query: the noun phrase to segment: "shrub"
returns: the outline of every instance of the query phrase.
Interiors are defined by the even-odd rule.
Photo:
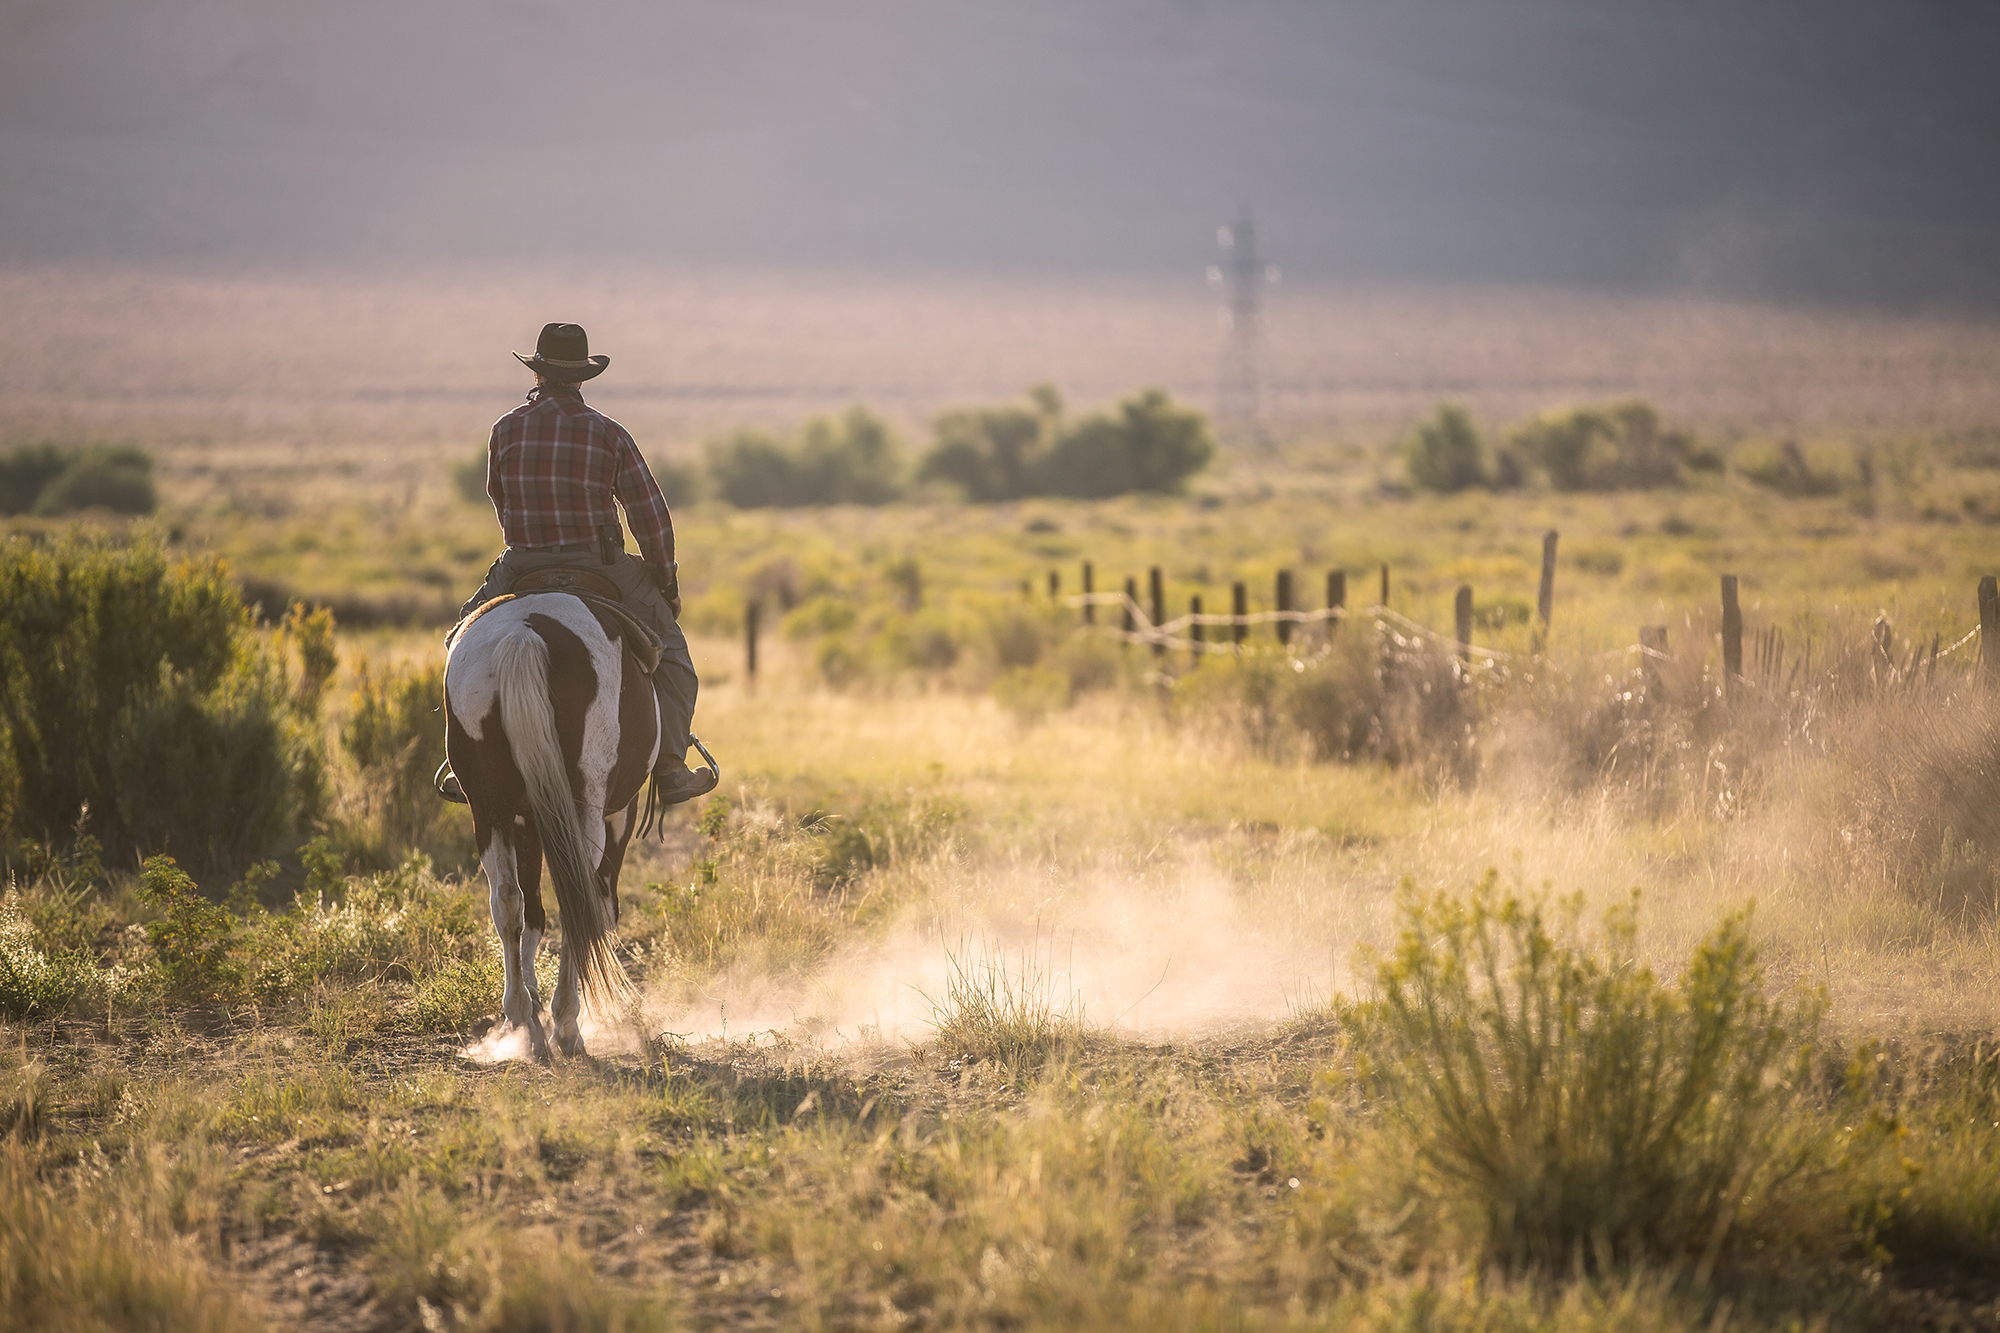
[[[1826,496],[1838,493],[1841,488],[1841,479],[1834,472],[1814,467],[1807,459],[1796,442],[1788,440],[1773,449],[1747,452],[1738,462],[1738,471],[1752,482],[1793,498]]]
[[[489,463],[486,451],[482,451],[451,466],[451,478],[454,490],[461,500],[474,505],[489,505],[491,501],[486,489]]]
[[[17,515],[32,511],[46,486],[68,467],[69,453],[52,444],[21,444],[0,457],[0,514]]]
[[[419,1031],[438,1033],[461,1032],[471,1028],[479,1019],[499,1011],[502,995],[502,972],[499,960],[491,955],[475,959],[451,958],[418,981],[412,1011],[412,1023]]]
[[[1100,498],[1133,492],[1173,493],[1212,459],[1214,447],[1205,418],[1198,412],[1177,407],[1162,390],[1149,389],[1119,405],[1116,414],[1091,417],[1056,439],[1033,467],[1029,493],[1084,498]]]
[[[163,833],[188,857],[252,855],[291,836],[322,801],[316,737],[305,699],[287,683],[280,654],[251,640],[249,614],[220,560],[170,561],[151,540],[119,544],[77,538],[44,546],[17,539],[0,543],[0,809],[9,838],[53,840],[69,834],[86,805],[98,833],[127,849]],[[300,654],[315,653],[301,627]]]
[[[655,459],[649,465],[668,505],[674,508],[692,504],[703,498],[705,480],[700,466],[690,463],[680,463],[665,459]]]
[[[340,731],[341,744],[363,773],[369,813],[379,821],[385,841],[392,852],[423,843],[442,811],[431,781],[445,757],[442,663],[432,660],[416,666],[373,666],[365,658],[356,663],[356,681],[347,718]]]
[[[10,892],[0,900],[0,1012],[15,1018],[55,1018],[102,996],[109,980],[85,951],[73,949],[50,954],[33,923],[24,914],[18,892]]]
[[[149,514],[157,508],[158,500],[150,456],[140,449],[129,447],[97,447],[78,453],[58,475],[45,486],[34,505],[35,514],[54,515],[90,508],[102,508],[125,514]]]
[[[807,423],[796,442],[790,444],[759,432],[740,432],[708,446],[709,469],[721,497],[738,508],[795,507],[835,503],[882,504],[901,495],[899,454],[892,434],[880,419],[857,405],[837,420],[817,417]]]
[[[1455,493],[1487,482],[1478,433],[1465,409],[1455,404],[1439,405],[1432,420],[1419,425],[1403,448],[1411,483],[1420,488],[1445,493]]]
[[[1542,416],[1515,431],[1513,442],[1523,455],[1544,470],[1553,488],[1565,491],[1602,491],[1649,488],[1679,483],[1683,465],[1695,455],[1692,438],[1685,432],[1663,430],[1657,411],[1645,401],[1633,400],[1598,408],[1580,408]]]
[[[1581,898],[1557,905],[1497,893],[1491,872],[1469,897],[1419,897],[1407,883],[1401,900],[1402,930],[1394,951],[1376,964],[1375,998],[1342,1016],[1357,1053],[1357,1071],[1391,1126],[1405,1138],[1422,1188],[1477,1217],[1490,1255],[1504,1260],[1559,1266],[1594,1257],[1672,1261],[1699,1254],[1712,1264],[1731,1229],[1770,1213],[1797,1166],[1782,1145],[1787,1086],[1773,1080],[1787,1056],[1804,1057],[1818,1011],[1784,1008],[1765,997],[1744,914],[1731,916],[1698,948],[1678,982],[1666,985],[1637,960],[1637,899],[1606,914],[1602,940],[1592,950],[1580,932]]]
[[[964,409],[944,413],[934,422],[935,443],[923,459],[916,475],[919,481],[942,481],[954,484],[968,501],[987,502],[1015,498],[1029,493],[1031,465],[1055,433],[1061,406],[1050,390],[1054,413],[1016,406]]]
[[[1031,392],[1029,405],[957,410],[939,416],[934,426],[936,441],[918,469],[918,479],[950,482],[973,501],[993,501],[1040,495],[1100,498],[1136,492],[1173,493],[1210,462],[1215,447],[1202,414],[1176,406],[1165,392],[1151,388],[1120,404],[1114,413],[1093,415],[1070,427],[1063,424],[1061,399],[1052,388],[1041,386]]]
[[[128,445],[96,445],[74,450],[45,443],[19,446],[0,459],[0,514],[59,514],[95,507],[131,514],[151,513],[157,506],[157,494],[152,475],[153,461],[144,450]]]
[[[146,935],[154,950],[155,965],[167,997],[178,1002],[195,1003],[230,997],[240,991],[243,971],[231,955],[238,925],[229,910],[202,897],[194,881],[169,856],[155,855],[144,862],[138,894],[141,901],[162,914],[146,925]]]
[[[191,673],[175,673],[163,663],[153,689],[135,693],[120,717],[120,733],[111,747],[110,760],[124,835],[135,847],[172,853],[207,873],[233,868],[268,852],[292,846],[325,804],[324,774],[315,719],[298,711],[296,692],[270,657],[245,645],[243,660],[216,686],[203,690]]]

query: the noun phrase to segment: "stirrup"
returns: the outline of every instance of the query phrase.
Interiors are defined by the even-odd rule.
[[[434,777],[434,787],[438,795],[446,801],[459,804],[470,804],[456,775],[450,771],[449,760],[439,765]]]

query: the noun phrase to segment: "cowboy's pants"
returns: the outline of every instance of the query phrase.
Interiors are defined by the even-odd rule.
[[[651,678],[659,701],[662,724],[662,759],[682,759],[690,747],[690,728],[699,686],[685,637],[642,560],[626,552],[607,566],[592,552],[561,552],[509,546],[490,568],[481,587],[461,610],[461,619],[483,603],[510,590],[515,579],[529,572],[554,567],[586,568],[609,579],[619,588],[621,604],[656,633],[662,642],[662,660]]]

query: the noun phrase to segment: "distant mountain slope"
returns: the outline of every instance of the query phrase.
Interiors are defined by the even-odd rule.
[[[1215,223],[1248,200],[1281,260],[1311,276],[1678,286],[1860,298],[2000,301],[2000,6],[1941,0],[1902,2],[1653,3],[1244,0],[1010,0],[1005,4],[699,0],[459,0],[254,3],[250,0],[12,0],[0,20],[0,262],[95,257],[337,262],[565,253],[691,263],[851,265],[866,268],[1199,270]]]

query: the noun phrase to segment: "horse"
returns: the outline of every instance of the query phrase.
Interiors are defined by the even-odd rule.
[[[554,590],[506,595],[483,604],[455,630],[448,648],[445,677],[447,763],[458,778],[473,817],[475,841],[490,888],[490,908],[504,954],[503,1016],[514,1029],[526,1028],[535,1059],[550,1056],[534,964],[547,924],[541,893],[541,863],[545,856],[562,924],[560,971],[551,1013],[557,1046],[565,1056],[582,1054],[579,1008],[628,995],[631,986],[611,946],[619,911],[617,884],[626,849],[640,818],[640,799],[662,739],[655,693],[642,666],[649,647],[620,618],[568,592]]]

